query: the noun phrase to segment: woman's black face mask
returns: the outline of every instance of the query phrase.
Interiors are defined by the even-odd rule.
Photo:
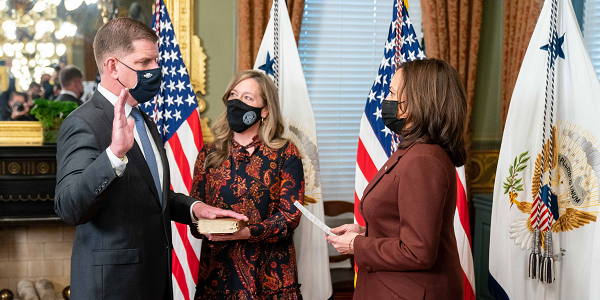
[[[249,105],[238,99],[233,99],[226,102],[227,110],[227,118],[229,125],[230,129],[238,133],[244,132],[258,122],[260,118],[262,107],[254,107]]]
[[[402,128],[405,126],[406,118],[397,119],[398,107],[399,103],[397,101],[387,100],[382,100],[382,119],[385,126],[395,133],[401,136]]]

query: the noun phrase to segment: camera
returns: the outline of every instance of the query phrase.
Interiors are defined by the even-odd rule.
[[[24,103],[19,101],[18,101],[14,103],[12,108],[14,112],[15,111],[20,112],[24,111]]]

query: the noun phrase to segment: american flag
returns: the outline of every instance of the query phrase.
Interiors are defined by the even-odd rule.
[[[176,192],[188,195],[191,189],[194,164],[203,143],[197,100],[185,65],[182,58],[178,42],[175,36],[172,23],[163,0],[157,0],[155,13],[151,24],[159,37],[159,53],[158,64],[162,71],[162,79],[160,91],[153,100],[141,105],[142,110],[154,120],[160,133],[168,159],[170,167],[171,189]],[[200,249],[200,241],[192,236],[187,225],[172,222],[172,241],[173,245],[172,264],[173,291],[175,300],[188,300],[193,298],[198,278],[198,273]]]
[[[425,59],[425,55],[420,46],[412,24],[408,14],[406,2],[395,0],[393,11],[393,19],[391,23],[382,60],[376,78],[367,98],[365,109],[361,120],[358,145],[355,185],[355,217],[358,224],[364,226],[365,222],[359,212],[358,207],[365,189],[369,182],[393,153],[400,141],[398,136],[387,128],[382,121],[382,102],[386,97],[389,91],[389,85],[396,69],[396,64],[419,59]],[[463,271],[463,277],[464,299],[474,299],[475,287],[473,261],[471,251],[469,217],[466,196],[464,167],[459,167],[457,171],[457,206],[455,215],[454,226],[460,260]]]

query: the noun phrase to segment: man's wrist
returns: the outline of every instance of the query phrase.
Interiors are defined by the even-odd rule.
[[[194,211],[194,206],[201,203],[205,203],[200,200],[196,200],[191,206],[190,208],[190,212],[192,220],[192,222],[196,222],[200,219],[199,215],[198,217]]]
[[[124,171],[125,171],[126,165],[128,162],[127,157],[126,155],[121,158],[117,157],[112,151],[109,146],[106,150],[107,155],[110,161],[110,163],[113,169],[118,177],[121,177]]]
[[[113,154],[122,161],[124,161],[126,154],[126,152],[117,151],[113,148],[115,147],[111,145],[109,147]]]

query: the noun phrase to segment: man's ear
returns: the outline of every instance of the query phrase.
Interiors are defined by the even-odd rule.
[[[114,57],[110,57],[106,59],[104,65],[104,72],[110,76],[112,78],[116,80],[118,79],[117,66],[117,61]]]

